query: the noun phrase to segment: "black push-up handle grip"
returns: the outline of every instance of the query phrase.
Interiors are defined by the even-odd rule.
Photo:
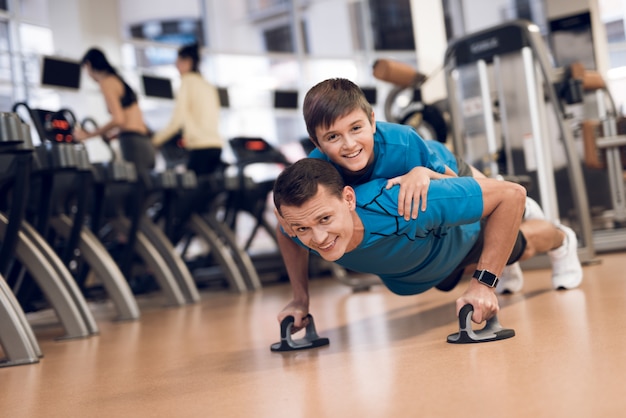
[[[459,313],[459,332],[448,336],[446,342],[458,344],[477,343],[501,340],[515,336],[515,331],[511,329],[502,328],[498,320],[496,315],[489,319],[483,329],[475,331],[471,327],[472,322],[471,319],[474,309],[471,304],[466,304],[461,309]]]
[[[280,325],[281,337],[280,341],[271,345],[270,349],[275,352],[290,351],[309,349],[324,346],[329,344],[329,339],[320,337],[317,333],[315,327],[314,320],[311,314],[309,314],[302,319],[308,319],[309,323],[306,327],[305,336],[300,339],[293,339],[291,333],[292,328],[295,320],[293,316],[287,316],[282,320]]]

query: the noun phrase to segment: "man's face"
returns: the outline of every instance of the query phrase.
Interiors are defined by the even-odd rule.
[[[375,124],[374,113],[367,115],[362,109],[357,109],[338,119],[329,128],[317,127],[316,134],[319,144],[320,151],[327,155],[331,161],[343,168],[345,171],[351,174],[361,174],[374,159],[374,142]]]
[[[285,222],[291,226],[302,243],[308,247],[316,251],[326,260],[335,261],[342,257],[345,253],[355,248],[359,239],[355,233],[355,197],[354,190],[350,187],[345,187],[341,198],[329,193],[325,187],[320,186],[316,195],[300,207],[282,205],[281,210]]]

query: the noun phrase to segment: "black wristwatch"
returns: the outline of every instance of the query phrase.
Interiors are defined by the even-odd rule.
[[[487,270],[476,270],[472,277],[476,278],[482,284],[492,288],[496,287],[499,280],[497,276]]]

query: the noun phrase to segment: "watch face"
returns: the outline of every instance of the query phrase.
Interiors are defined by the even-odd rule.
[[[496,275],[492,273],[487,270],[476,270],[472,277],[476,278],[480,282],[490,287],[495,287],[498,281],[498,279]]]
[[[485,284],[486,284],[491,287],[495,287],[497,280],[498,279],[494,277],[487,280],[486,281],[484,277],[483,280],[480,281]]]

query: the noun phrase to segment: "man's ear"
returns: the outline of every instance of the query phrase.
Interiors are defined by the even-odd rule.
[[[350,210],[354,210],[356,206],[356,194],[354,189],[350,186],[345,186],[343,190],[343,195],[344,201],[349,204],[348,205]]]

